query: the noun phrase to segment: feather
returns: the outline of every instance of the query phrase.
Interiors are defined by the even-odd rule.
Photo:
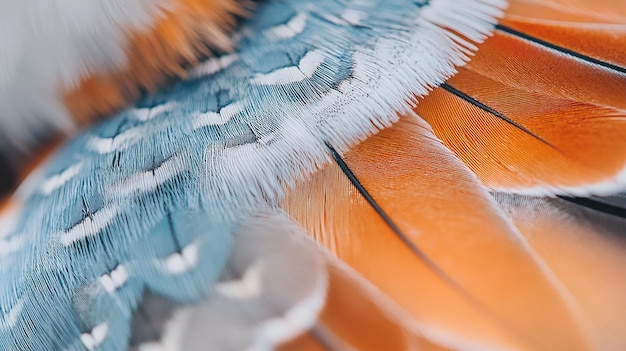
[[[506,348],[514,347],[570,349],[583,348],[584,342],[581,338],[573,315],[539,262],[526,251],[525,244],[515,229],[509,225],[470,172],[439,143],[423,123],[406,119],[362,143],[345,156],[347,164],[378,204],[397,224],[397,229],[391,228],[363,198],[361,194],[350,187],[350,182],[334,169],[323,171],[308,184],[294,189],[286,201],[287,210],[323,243],[393,298],[418,320],[435,330],[448,330],[463,344],[447,344],[456,340],[438,340],[441,344],[452,347],[473,347]],[[546,318],[539,322],[533,317],[541,310]],[[542,342],[567,342],[566,346]],[[557,339],[555,335],[568,335]],[[507,295],[504,300],[497,297]]]
[[[515,34],[522,33],[524,38],[531,41],[535,41],[575,56],[581,57],[590,62],[595,62],[623,73],[626,65],[625,52],[626,26],[618,24],[554,21],[546,20],[540,21],[534,18],[528,18],[511,14],[501,22],[500,28]]]
[[[550,7],[554,13],[568,14],[551,2],[542,5],[532,2],[516,1],[496,29],[494,36],[485,42],[476,56],[461,72],[420,102],[415,111],[433,126],[436,135],[472,169],[485,185],[493,189],[536,195],[566,192],[583,196],[591,194],[609,194],[620,190],[623,185],[624,159],[624,120],[626,71],[617,58],[622,47],[618,42],[624,38],[620,26],[601,22],[587,23],[587,19],[561,19],[551,12],[538,19],[535,14],[536,7]],[[601,40],[610,33],[612,39]]]
[[[468,69],[509,86],[534,93],[563,98],[579,102],[595,104],[601,106],[622,109],[626,107],[624,101],[624,91],[620,89],[624,84],[626,76],[622,71],[560,52],[509,33],[503,33],[499,31],[482,47],[481,54],[477,55],[470,65]]]
[[[494,197],[527,239],[530,246],[542,259],[556,275],[576,301],[584,315],[583,323],[591,341],[591,348],[599,350],[617,350],[625,345],[626,340],[622,332],[621,318],[626,312],[626,305],[621,297],[626,293],[626,285],[623,280],[615,278],[626,275],[626,243],[624,235],[626,228],[626,221],[622,218],[596,210],[586,208],[575,203],[559,199],[548,199],[499,193],[495,193]]]
[[[583,18],[591,22],[609,22],[622,23],[626,17],[626,7],[623,3],[610,0],[601,0],[592,2],[587,0],[518,0],[512,1],[507,13],[515,15],[521,14],[540,19],[566,19],[570,20]]]
[[[234,245],[219,283],[213,286],[212,291],[202,303],[183,307],[176,310],[164,329],[161,342],[165,349],[179,350],[204,350],[209,345],[221,350],[270,349],[309,328],[314,324],[323,305],[328,283],[324,261],[324,257],[311,250],[303,236],[295,236],[300,229],[283,216],[269,213],[263,213],[243,222],[234,231]]]
[[[619,188],[626,165],[626,155],[621,151],[626,150],[626,115],[622,111],[531,92],[503,84],[464,68],[461,73],[436,90],[417,106],[415,111],[433,127],[434,131],[477,175],[489,188],[525,193],[543,194],[563,191],[583,195],[591,193],[609,193]]]
[[[385,348],[401,350],[409,349],[432,350],[438,350],[445,349],[422,333],[418,325],[397,305],[364,278],[335,259],[329,259],[329,290],[325,306],[313,331],[323,343],[327,349],[339,349],[348,348],[358,350],[379,350]]]
[[[188,306],[167,308],[161,331],[157,331],[158,338],[143,337],[144,342],[134,345],[139,350],[158,347],[170,350],[204,350],[208,344],[219,350],[270,349],[312,327],[308,337],[283,345],[284,350],[301,344],[336,349],[349,345],[356,349],[376,349],[396,343],[398,349],[406,348],[407,343],[438,350],[434,345],[416,334],[411,322],[392,302],[352,271],[306,238],[305,232],[293,220],[276,210],[265,210],[243,221],[234,231],[234,246],[222,276],[211,292],[201,303]],[[154,297],[146,298],[139,308],[154,313]],[[156,311],[172,303],[156,298],[160,305]],[[147,316],[143,316],[153,323],[164,317]],[[359,315],[367,315],[362,324],[355,320]],[[146,323],[136,323],[145,329]],[[132,336],[140,339],[136,330]],[[363,337],[363,333],[369,333],[369,337]]]

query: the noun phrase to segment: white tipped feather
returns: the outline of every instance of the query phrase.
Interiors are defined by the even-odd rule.
[[[325,302],[328,282],[324,258],[305,236],[300,227],[283,214],[270,212],[250,219],[243,224],[236,233],[236,243],[229,262],[228,279],[215,287],[215,291],[201,304],[181,308],[175,312],[172,319],[166,324],[162,340],[165,349],[204,350],[209,344],[213,349],[226,350],[269,350],[311,328],[314,324]]]

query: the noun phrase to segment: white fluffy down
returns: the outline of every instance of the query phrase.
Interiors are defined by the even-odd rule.
[[[127,43],[127,31],[147,30],[171,0],[9,0],[0,2],[0,148],[19,148],[23,150],[32,145],[38,135],[52,128],[56,130],[72,128],[72,124],[68,114],[60,100],[60,93],[75,86],[87,72],[104,72],[112,68],[123,66],[126,62],[125,47]]]

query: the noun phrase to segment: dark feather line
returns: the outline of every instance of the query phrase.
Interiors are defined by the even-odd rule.
[[[18,176],[13,164],[5,155],[0,153],[0,198],[4,197],[4,196],[9,194],[10,192],[16,185]]]
[[[581,197],[559,196],[557,197],[566,201],[595,211],[625,219],[626,219],[626,209],[589,198]]]
[[[417,256],[440,276],[440,277],[454,285],[457,284],[450,278],[423,252],[411,242],[396,224],[375,200],[359,180],[336,150],[328,142],[326,144],[330,151],[333,158],[342,171],[368,203],[376,212],[387,225],[397,236],[402,242],[410,248],[413,253]]]
[[[440,87],[452,94],[477,107],[500,119],[514,127],[529,135],[552,148],[556,149],[556,147],[530,130],[511,119],[498,111],[472,97],[447,83],[442,83]]]
[[[325,142],[333,158],[344,174],[349,179],[351,183],[396,235],[422,262],[447,284],[482,311],[497,322],[508,327],[510,332],[519,337],[521,335],[517,329],[508,322],[477,299],[449,276],[419,248],[413,244],[376,201],[359,180],[339,154],[330,143]]]
[[[516,30],[506,26],[499,24],[495,28],[498,30],[540,45],[545,47],[593,64],[624,74],[626,74],[626,68],[582,54],[578,52],[562,47]]]
[[[180,253],[182,249],[182,247],[180,244],[174,224],[173,218],[172,217],[172,213],[168,211],[167,214],[167,218],[168,228],[170,232],[171,237],[172,237],[176,252]]]
[[[329,142],[325,142],[333,158],[344,174],[350,181],[357,190],[403,243],[406,244],[417,257],[440,278],[453,289],[498,323],[506,327],[511,334],[522,339],[533,339],[527,337],[508,321],[485,305],[450,277],[420,249],[412,243],[391,218],[374,199],[340,155]]]

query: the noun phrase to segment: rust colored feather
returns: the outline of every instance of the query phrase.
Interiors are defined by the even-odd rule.
[[[434,131],[472,170],[487,186],[497,189],[531,193],[547,193],[560,190],[581,193],[596,191],[608,191],[617,185],[626,164],[626,114],[622,111],[514,88],[468,70],[461,70],[460,74],[448,81],[447,85],[435,90],[416,107],[415,111],[433,127]]]
[[[408,311],[428,333],[446,330],[445,346],[459,346],[552,349],[586,349],[586,344],[570,306],[553,284],[550,275],[527,249],[515,229],[508,223],[477,180],[431,133],[422,121],[406,119],[364,142],[345,155],[346,162],[382,208],[389,214],[405,236],[402,240],[352,186],[335,165],[321,171],[312,180],[294,189],[285,203],[286,210],[319,240]],[[540,314],[544,317],[540,321],[535,317]]]
[[[620,350],[626,345],[626,336],[623,332],[622,318],[626,313],[626,302],[623,298],[626,294],[626,281],[617,277],[626,277],[626,241],[624,235],[626,224],[624,219],[581,207],[558,199],[545,199],[496,193],[495,197],[527,239],[531,247],[546,263],[572,295],[584,314],[583,323],[595,350]]]

